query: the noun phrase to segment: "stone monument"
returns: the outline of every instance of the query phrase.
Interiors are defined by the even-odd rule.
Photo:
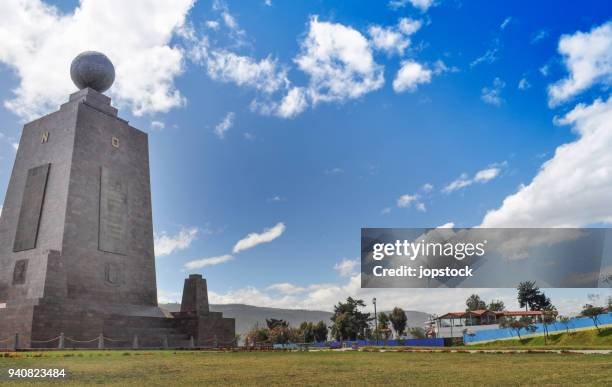
[[[86,51],[75,58],[70,69],[71,77],[79,89],[57,111],[24,125],[0,220],[0,340],[17,335],[19,348],[56,347],[59,342],[51,340],[64,333],[66,346],[98,346],[81,342],[103,335],[106,346],[132,346],[136,339],[141,346],[185,346],[193,341],[197,345],[226,344],[234,341],[235,321],[209,311],[205,279],[198,275],[186,278],[181,311],[170,316],[158,307],[154,252],[147,134],[133,127],[119,117],[109,98],[102,93],[112,86],[115,75],[113,65],[104,54]],[[4,340],[0,345],[12,346]]]

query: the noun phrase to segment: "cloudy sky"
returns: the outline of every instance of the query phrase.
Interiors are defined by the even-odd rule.
[[[348,294],[368,300],[375,295],[384,309],[394,306],[437,313],[464,308],[464,299],[474,290],[359,289],[358,260],[361,227],[432,227],[440,225],[506,227],[602,226],[612,222],[612,98],[612,10],[597,0],[559,7],[553,0],[533,6],[457,0],[400,0],[363,2],[255,0],[251,1],[133,0],[43,2],[34,0],[0,2],[0,165],[0,195],[4,195],[23,123],[54,110],[75,90],[67,72],[72,58],[85,49],[105,52],[116,66],[117,78],[108,94],[129,123],[149,133],[159,295],[161,301],[179,300],[184,276],[196,271],[208,278],[211,302],[328,310]],[[558,289],[547,292],[562,312],[574,312],[592,292],[607,296],[609,292]],[[516,308],[513,289],[478,289],[484,299],[498,298]]]

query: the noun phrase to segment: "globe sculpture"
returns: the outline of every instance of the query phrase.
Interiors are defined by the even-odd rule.
[[[115,77],[115,71],[112,63],[107,56],[99,52],[91,51],[87,51],[78,55],[71,63],[70,74],[74,83],[80,90],[88,87],[102,93],[110,88],[114,81]]]

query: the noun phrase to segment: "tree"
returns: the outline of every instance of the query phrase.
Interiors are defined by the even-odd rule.
[[[323,342],[327,340],[328,328],[324,321],[319,321],[315,326],[314,324],[313,330],[314,338],[316,342]]]
[[[466,301],[466,305],[467,307],[466,311],[470,311],[486,309],[487,307],[486,303],[476,294],[471,294]]]
[[[389,315],[390,321],[397,338],[399,338],[404,335],[406,327],[407,321],[407,317],[405,311],[401,308],[395,307]]]
[[[260,344],[269,342],[269,338],[268,329],[260,327],[256,323],[247,333],[245,339],[245,343],[253,345]]]
[[[298,329],[298,335],[304,342],[305,343],[309,343],[315,341],[314,326],[315,325],[311,322],[306,322],[306,321],[301,323]]]
[[[359,299],[356,300],[351,297],[348,297],[345,303],[340,302],[334,306],[334,312],[331,318],[333,323],[331,333],[338,340],[355,340],[359,337],[363,337],[363,333],[368,327],[368,323],[370,319],[370,314],[361,312],[358,308],[365,307],[364,301]]]
[[[390,338],[391,334],[391,330],[389,327],[390,320],[388,315],[387,314],[383,312],[379,312],[378,315],[378,325],[377,323],[378,331],[377,338],[384,338],[382,339],[387,340]]]
[[[425,339],[426,337],[426,333],[424,328],[418,327],[414,327],[408,329],[409,334],[414,338],[419,339]]]
[[[559,316],[559,321],[565,328],[567,333],[569,334],[569,327],[571,322],[571,318],[567,316]]]
[[[598,324],[598,316],[604,313],[604,308],[602,307],[598,307],[590,304],[586,304],[586,306],[585,304],[581,313],[582,316],[591,318],[598,332],[601,332],[599,327]]]
[[[494,311],[501,311],[505,310],[505,305],[503,301],[499,300],[492,300],[489,305],[488,308],[489,310]]]
[[[544,331],[545,346],[547,344],[547,340],[549,335],[548,329],[548,325],[553,324],[556,322],[557,314],[557,310],[552,304],[545,309],[543,311],[542,319]]]
[[[268,328],[270,330],[280,326],[284,327],[288,327],[289,325],[290,324],[286,321],[282,319],[278,319],[272,318],[270,319],[266,319],[266,324]]]
[[[523,316],[519,319],[517,319],[510,317],[503,318],[500,323],[500,327],[510,329],[515,332],[521,341],[522,341],[521,333],[520,335],[521,330],[525,330],[527,332],[534,332],[536,329],[535,325],[532,322],[530,318],[526,316]]]
[[[518,287],[517,286],[518,293],[517,297],[520,307],[523,307],[527,310],[546,310],[552,307],[550,299],[535,285],[535,281],[525,281],[520,283]]]

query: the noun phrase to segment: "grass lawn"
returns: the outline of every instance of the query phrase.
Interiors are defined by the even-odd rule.
[[[247,352],[131,351],[64,351],[66,352],[18,353],[13,357],[0,357],[1,380],[5,378],[9,367],[37,368],[65,368],[70,378],[59,383],[71,385],[95,384],[130,385],[222,384],[237,385],[297,385],[309,384],[314,385],[347,384],[355,385],[456,384],[476,385],[487,384],[505,385],[530,384],[612,385],[612,357],[607,355],[547,354],[478,354],[456,353],[428,353],[308,352]],[[14,385],[40,384],[36,381],[16,381]]]
[[[532,337],[523,339],[501,340],[485,343],[466,346],[466,348],[501,349],[551,349],[555,348],[562,349],[608,349],[612,348],[612,328],[607,328],[600,331],[594,330],[590,330],[556,334],[549,335],[546,346],[543,336]]]

